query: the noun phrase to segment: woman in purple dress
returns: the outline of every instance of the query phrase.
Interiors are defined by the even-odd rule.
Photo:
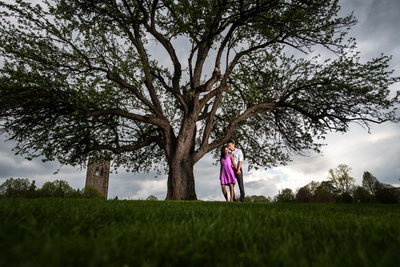
[[[228,200],[226,188],[225,189],[226,185],[229,185],[230,189],[230,201],[232,202],[234,198],[234,193],[235,175],[233,167],[236,169],[236,165],[235,165],[233,157],[229,152],[229,150],[227,146],[223,146],[221,150],[221,160],[220,177],[222,192],[227,202]]]

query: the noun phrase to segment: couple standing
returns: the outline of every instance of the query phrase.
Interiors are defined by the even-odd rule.
[[[226,146],[221,147],[221,154],[220,159],[221,163],[220,174],[220,179],[222,191],[227,202],[228,200],[226,186],[229,185],[230,189],[230,201],[234,201],[234,193],[235,177],[238,183],[240,192],[240,196],[239,200],[243,203],[245,195],[243,181],[242,164],[244,159],[243,154],[241,150],[235,147],[233,140],[229,140]]]

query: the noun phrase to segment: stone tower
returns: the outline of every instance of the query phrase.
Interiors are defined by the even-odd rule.
[[[86,180],[86,185],[84,186],[92,186],[98,190],[107,200],[108,190],[109,179],[110,167],[110,160],[98,160],[91,158],[88,162]]]

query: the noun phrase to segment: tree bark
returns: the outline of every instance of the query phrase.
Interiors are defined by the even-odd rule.
[[[192,160],[190,159],[190,155],[186,158],[175,158],[170,161],[168,179],[168,188],[166,200],[197,200],[195,189],[195,185],[193,169],[194,165]]]
[[[197,112],[194,112],[186,115],[183,121],[180,132],[177,138],[170,138],[167,144],[167,153],[169,167],[168,182],[167,200],[196,200],[197,198],[195,190],[194,171],[193,173],[195,162],[192,155],[194,151],[196,131]],[[197,111],[198,105],[191,105]]]

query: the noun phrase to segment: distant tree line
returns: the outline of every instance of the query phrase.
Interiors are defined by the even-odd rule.
[[[335,169],[330,169],[328,173],[328,178],[326,181],[318,182],[313,181],[306,185],[298,189],[295,194],[290,188],[283,189],[274,197],[274,201],[281,202],[328,202],[351,203],[369,203],[373,202],[380,203],[400,203],[400,188],[397,188],[390,185],[379,182],[377,178],[367,171],[364,172],[362,181],[362,185],[355,185],[355,179],[350,176],[351,168],[345,164],[341,164]]]
[[[62,180],[56,180],[52,182],[45,182],[41,188],[37,188],[34,179],[31,183],[27,178],[8,178],[4,183],[0,185],[0,197],[3,198],[96,198],[100,199],[105,198],[97,189],[91,186],[87,186],[82,190],[78,189],[76,190],[71,187],[66,181]]]
[[[155,196],[153,195],[152,195],[151,195],[145,199],[148,200],[154,200],[152,201],[157,200],[159,199]]]
[[[379,182],[377,178],[367,171],[363,172],[362,185],[355,185],[355,179],[350,176],[351,168],[345,164],[341,164],[335,169],[329,169],[327,180],[320,182],[313,181],[300,188],[294,193],[291,188],[286,188],[280,191],[273,199],[260,195],[256,195],[246,196],[245,202],[299,202],[310,203],[314,202],[329,203],[335,202],[340,203],[400,203],[400,189],[387,184]],[[0,185],[0,197],[15,198],[49,198],[53,197],[70,198],[105,198],[95,187],[87,186],[82,190],[79,189],[75,190],[65,180],[56,180],[52,182],[45,182],[41,188],[37,188],[35,181],[29,182],[28,178],[10,178]],[[145,200],[157,200],[157,197],[151,195]]]
[[[271,200],[271,199],[266,197],[262,195],[252,195],[250,196],[246,196],[245,198],[245,202],[270,202]],[[235,197],[238,199],[239,199],[239,197]]]

